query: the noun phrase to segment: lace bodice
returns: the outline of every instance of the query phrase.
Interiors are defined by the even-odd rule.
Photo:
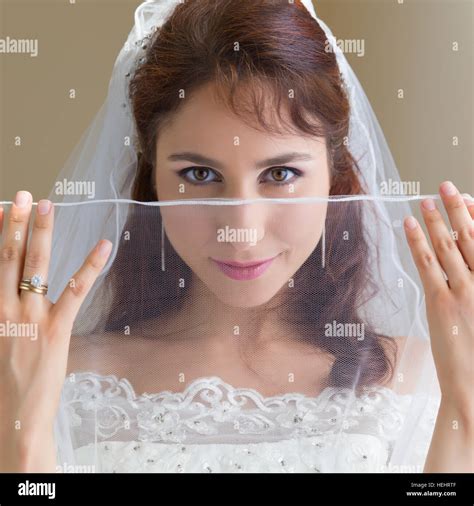
[[[99,472],[381,472],[389,470],[394,442],[401,433],[405,416],[412,400],[411,396],[402,396],[387,388],[381,387],[367,389],[358,397],[351,390],[329,387],[314,398],[297,392],[267,398],[251,388],[235,388],[216,376],[199,378],[190,383],[182,392],[165,392],[137,395],[128,380],[86,372],[77,373],[66,380],[62,396],[62,423],[69,424],[75,466],[91,466],[91,470]],[[417,456],[422,466],[431,435],[436,414],[436,402],[431,402],[426,410],[420,436],[415,440],[419,446]]]

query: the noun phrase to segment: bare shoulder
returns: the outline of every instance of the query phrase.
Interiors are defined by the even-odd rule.
[[[93,335],[81,336],[75,335],[71,336],[68,359],[67,373],[92,370],[104,374],[121,374],[124,370],[127,358],[126,341],[124,334],[108,333],[103,333],[99,335]]]
[[[409,394],[413,392],[420,377],[420,372],[426,360],[431,358],[431,349],[430,340],[414,336],[399,336],[391,338],[395,344],[395,359],[393,365],[393,373],[384,385],[400,394]],[[391,352],[389,341],[383,343],[387,348],[387,352]]]
[[[160,339],[126,335],[122,333],[106,332],[97,335],[93,334],[85,336],[75,335],[71,336],[68,359],[67,374],[83,371],[93,371],[105,375],[112,374],[123,377],[142,371],[146,367],[152,367],[160,370],[177,355],[174,349],[170,349],[166,342]]]
[[[93,372],[102,376],[113,375],[120,379],[125,378],[137,393],[145,392],[158,392],[166,390],[177,391],[181,390],[180,373],[185,369],[191,378],[197,375],[191,365],[203,363],[199,359],[199,353],[194,346],[185,346],[180,342],[150,337],[124,335],[120,333],[103,333],[99,335],[79,336],[72,336],[69,352],[67,370],[67,376],[75,373],[86,372]]]

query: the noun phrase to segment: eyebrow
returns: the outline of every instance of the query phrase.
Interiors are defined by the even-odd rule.
[[[313,160],[313,157],[307,153],[290,152],[282,154],[257,162],[255,168],[258,169],[271,165],[279,165],[294,161],[308,161]],[[210,165],[222,170],[224,166],[219,161],[206,157],[197,153],[189,152],[173,153],[168,158],[169,161],[188,161],[202,165]]]

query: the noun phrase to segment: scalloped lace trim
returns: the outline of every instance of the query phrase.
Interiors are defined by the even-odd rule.
[[[92,372],[82,372],[71,375],[65,382],[63,393],[72,426],[76,429],[78,443],[88,444],[93,437],[99,440],[132,440],[156,442],[199,442],[268,441],[345,432],[374,435],[386,442],[395,439],[402,425],[411,401],[411,395],[399,395],[387,387],[375,387],[367,389],[357,398],[350,388],[327,387],[318,395],[314,397],[299,393],[290,393],[269,397],[264,396],[252,388],[235,388],[218,376],[201,377],[189,383],[182,392],[163,391],[158,393],[137,395],[129,381],[125,378],[119,379],[114,375],[105,376]]]

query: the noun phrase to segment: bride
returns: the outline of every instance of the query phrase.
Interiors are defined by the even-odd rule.
[[[421,210],[433,247],[410,212],[407,198],[382,198],[380,184],[400,179],[383,136],[358,81],[325,24],[317,18],[310,2],[208,0],[168,1],[147,1],[137,9],[135,25],[116,62],[107,101],[58,178],[95,183],[97,200],[81,203],[65,196],[63,202],[40,201],[32,214],[32,194],[19,191],[8,215],[0,211],[2,238],[0,270],[0,322],[37,325],[37,340],[4,335],[0,340],[1,471],[48,471],[89,464],[98,472],[223,471],[394,472],[406,465],[411,472],[473,471],[472,342],[474,239],[474,208],[448,180],[440,186],[440,194],[422,199]],[[451,236],[439,210],[444,205],[455,235]],[[29,219],[33,221],[32,237],[27,241]]]

